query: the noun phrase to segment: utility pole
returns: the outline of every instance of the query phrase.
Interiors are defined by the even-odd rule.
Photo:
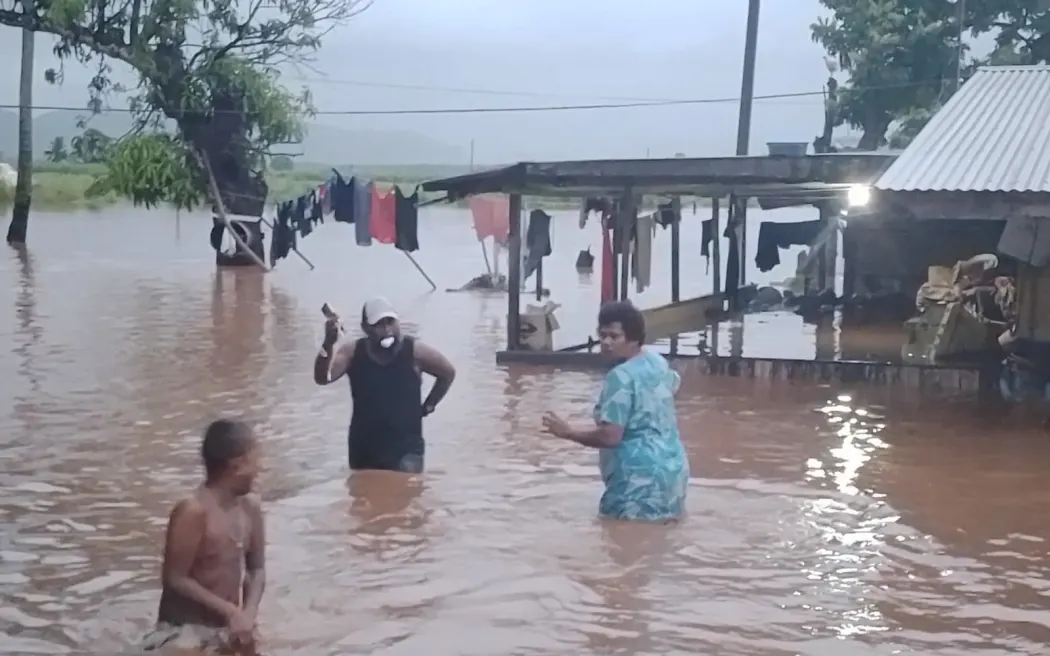
[[[739,109],[736,151],[736,156],[747,156],[749,152],[749,144],[754,93],[754,87],[760,7],[760,0],[749,0]],[[732,230],[740,232],[738,252],[739,274],[737,278],[740,287],[746,284],[747,228],[746,217],[747,199],[732,198],[730,205],[734,218]],[[731,307],[736,306],[737,298],[729,298]]]
[[[736,152],[737,156],[748,156],[754,89],[754,81],[756,61],[760,6],[760,0],[749,0],[743,68],[741,86],[741,93],[739,109]]]
[[[7,244],[23,246],[26,242],[32,192],[33,146],[32,132],[33,122],[33,84],[35,33],[32,29],[32,20],[35,10],[35,2],[31,0],[22,0],[23,20],[19,96],[18,145],[17,178],[15,185],[12,217],[6,236]]]

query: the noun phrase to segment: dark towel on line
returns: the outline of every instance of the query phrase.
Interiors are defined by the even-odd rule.
[[[550,224],[551,216],[538,208],[530,213],[529,222],[526,233],[527,256],[522,275],[522,280],[527,280],[538,268],[542,259],[552,253],[550,234]]]
[[[418,234],[418,189],[410,196],[405,196],[399,187],[395,187],[396,210],[395,215],[396,235],[395,248],[407,252],[413,252],[419,249]]]
[[[813,244],[819,235],[825,224],[819,220],[805,222],[787,223],[763,222],[760,226],[755,262],[760,272],[768,272],[780,263],[779,249],[794,246],[807,246]]]
[[[702,222],[701,250],[701,255],[705,257],[710,257],[710,246],[714,239],[713,226],[713,220],[709,219]]]
[[[334,217],[337,222],[354,223],[356,206],[354,193],[355,189],[352,183],[346,181],[339,175],[332,183],[329,191]]]

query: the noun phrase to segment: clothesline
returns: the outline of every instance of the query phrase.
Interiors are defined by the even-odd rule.
[[[333,176],[323,183],[297,197],[276,203],[275,218],[271,227],[272,233],[269,256],[271,267],[294,251],[310,264],[297,248],[299,240],[306,238],[330,216],[335,222],[354,224],[356,244],[367,247],[374,242],[393,245],[405,254],[433,288],[437,286],[410,254],[419,249],[418,234],[418,184],[410,195],[405,195],[397,184],[384,191],[381,184],[360,176],[354,176],[347,180],[333,168]]]

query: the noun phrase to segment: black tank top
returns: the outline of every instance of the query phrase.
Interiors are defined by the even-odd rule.
[[[377,362],[369,353],[366,337],[357,341],[348,374],[352,394],[353,408],[350,431],[350,447],[365,456],[399,459],[408,454],[423,454],[421,376],[416,366],[413,337],[402,337],[400,348],[391,361],[384,363]]]

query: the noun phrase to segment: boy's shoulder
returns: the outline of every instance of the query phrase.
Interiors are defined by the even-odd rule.
[[[240,502],[241,508],[248,512],[261,514],[262,510],[262,506],[261,497],[256,493],[249,493],[240,498]]]
[[[207,514],[208,506],[203,501],[198,490],[178,500],[173,506],[170,515],[170,519],[180,518],[187,519],[198,517],[203,517]],[[238,504],[242,510],[250,514],[262,514],[261,498],[256,493],[251,493],[240,498]]]
[[[204,513],[205,507],[197,491],[194,492],[181,498],[172,505],[171,516],[173,517],[177,515],[195,515]]]

